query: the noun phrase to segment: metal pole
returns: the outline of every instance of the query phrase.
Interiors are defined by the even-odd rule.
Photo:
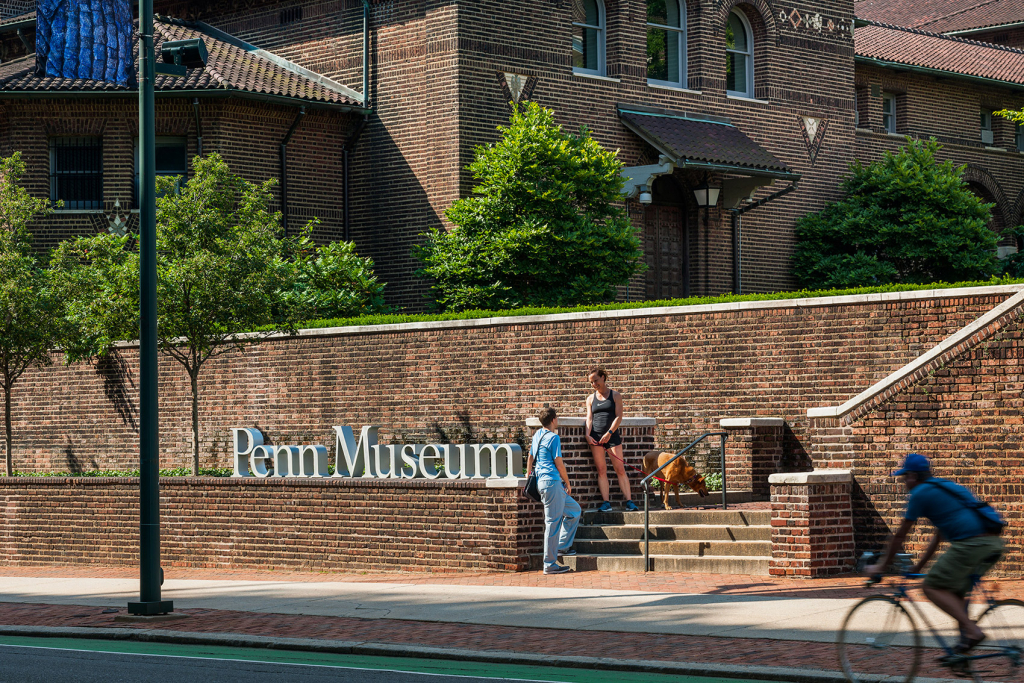
[[[722,506],[723,510],[727,509],[727,496],[726,473],[726,467],[725,444],[727,438],[724,434],[720,436],[721,442],[721,461],[722,483]]]
[[[649,486],[645,481],[644,486],[644,514],[645,518],[644,535],[644,569],[645,573],[650,570],[649,551]]]
[[[154,83],[155,75],[153,29],[153,0],[140,0],[139,114],[140,214],[140,373],[139,377],[140,447],[140,601],[127,604],[129,613],[139,615],[163,614],[173,611],[173,601],[161,601],[162,570],[160,566],[159,505],[159,466],[156,267],[155,188],[155,124]]]

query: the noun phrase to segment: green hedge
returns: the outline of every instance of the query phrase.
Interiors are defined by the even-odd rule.
[[[131,470],[92,470],[80,472],[37,472],[15,471],[13,476],[20,477],[82,477],[86,478],[107,477],[137,477],[141,474],[139,469]],[[230,468],[201,468],[198,476],[231,477],[234,471]],[[191,476],[191,468],[175,468],[173,469],[160,469],[159,473],[161,477],[178,477]]]
[[[847,289],[815,290],[736,295],[729,294],[712,297],[695,297],[654,301],[609,303],[597,305],[559,308],[528,307],[510,310],[473,310],[454,313],[420,314],[385,314],[356,317],[305,321],[297,326],[301,329],[317,329],[338,327],[376,325],[520,316],[547,315],[565,313],[677,306],[688,306],[747,301],[765,301],[911,291],[1018,284],[1024,284],[1024,278],[994,277],[987,281],[979,281],[952,283],[941,282],[922,285],[899,284]]]

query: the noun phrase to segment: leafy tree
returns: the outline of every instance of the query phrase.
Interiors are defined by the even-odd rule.
[[[293,261],[295,268],[293,288],[284,296],[278,317],[286,317],[290,311],[293,318],[307,320],[360,316],[388,312],[390,307],[385,306],[383,292],[385,285],[379,282],[373,272],[373,260],[357,256],[354,243],[340,241],[314,247],[307,235],[299,238],[297,246],[299,253]]]
[[[47,200],[34,198],[19,184],[26,168],[19,152],[0,160],[0,372],[5,406],[6,476],[13,476],[13,436],[11,406],[14,385],[30,367],[51,364],[50,350],[57,344],[61,330],[61,317],[58,302],[49,288],[46,273],[39,265],[30,245],[29,223],[35,218],[49,214],[52,210]]]
[[[856,160],[842,186],[845,198],[827,205],[821,212],[806,215],[797,222],[794,272],[801,285],[808,288],[827,288],[865,286],[893,283],[921,283],[985,279],[997,272],[996,237],[988,226],[992,204],[985,204],[968,189],[962,178],[963,167],[957,168],[949,161],[937,163],[934,155],[941,147],[935,140],[919,141],[908,139],[907,145],[896,153],[886,152],[883,158],[865,166]]]
[[[315,248],[308,236],[313,224],[308,225],[296,239],[281,238],[280,215],[270,211],[272,180],[257,185],[231,173],[226,163],[216,154],[193,160],[193,177],[175,192],[177,178],[158,178],[157,233],[158,342],[161,351],[181,364],[190,378],[192,421],[192,473],[199,473],[199,379],[206,364],[215,357],[260,341],[277,330],[294,331],[296,322],[312,315],[354,315],[384,311],[381,285],[372,274],[372,260],[357,257],[351,244],[333,244]],[[103,234],[63,243],[53,254],[54,287],[66,301],[70,333],[64,343],[70,361],[105,355],[117,341],[139,335],[139,257],[134,236]]]
[[[1024,125],[1024,110],[1015,110],[1006,109],[995,112],[995,114],[1020,124]]]
[[[515,107],[508,127],[500,127],[501,140],[478,148],[469,169],[478,183],[473,196],[455,201],[445,214],[454,225],[451,231],[432,229],[423,245],[413,250],[425,265],[416,274],[431,279],[438,307],[454,311],[478,308],[502,309],[529,305],[558,306],[611,301],[617,287],[643,268],[638,238],[621,205],[622,167],[615,153],[604,150],[583,127],[578,134],[568,134],[555,124],[553,112],[531,102]]]
[[[269,210],[272,181],[254,185],[231,173],[226,163],[216,153],[193,161],[193,177],[175,193],[175,178],[158,178],[157,229],[158,340],[161,351],[181,364],[190,378],[192,406],[192,472],[199,472],[199,379],[204,366],[213,358],[258,341],[273,330],[236,336],[262,326],[289,330],[292,320],[275,319],[273,311],[292,284],[293,269],[285,263],[286,242],[280,238],[279,215]],[[72,359],[105,354],[116,340],[134,338],[138,333],[139,257],[134,238],[104,234],[63,243],[52,257],[61,293],[68,299],[69,317],[79,324],[79,335],[68,345]]]

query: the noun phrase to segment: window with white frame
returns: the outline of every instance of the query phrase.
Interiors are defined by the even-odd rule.
[[[175,187],[179,189],[183,179],[187,179],[188,168],[187,141],[185,137],[156,136],[155,155],[156,176],[166,176],[179,177]],[[134,147],[134,163],[135,171],[134,180],[136,201],[139,201],[138,189],[139,185],[139,156],[138,139],[136,137]]]
[[[727,55],[726,72],[726,89],[728,95],[747,97],[753,97],[754,91],[754,71],[753,56],[754,44],[753,37],[748,20],[738,10],[730,13],[726,28],[726,51]]]
[[[673,86],[685,88],[687,84],[686,71],[686,21],[684,0],[647,0],[647,81],[652,84]]]
[[[49,139],[50,183],[50,198],[51,202],[63,201],[63,210],[95,210],[103,208],[103,160],[102,139],[98,137],[58,137]]]
[[[896,95],[892,93],[882,93],[882,118],[883,128],[890,133],[896,133]]]
[[[985,145],[992,145],[994,140],[992,124],[992,110],[988,109],[981,109],[980,116],[981,140]]]
[[[605,75],[605,10],[602,0],[572,0],[572,35],[573,67],[575,72],[596,75]]]

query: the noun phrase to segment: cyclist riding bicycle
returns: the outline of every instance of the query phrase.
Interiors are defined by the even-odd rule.
[[[889,542],[881,561],[864,569],[870,575],[881,574],[900,550],[907,536],[919,518],[926,517],[937,530],[923,555],[912,572],[918,574],[934,554],[943,538],[951,542],[948,550],[940,556],[925,578],[923,589],[928,599],[958,622],[961,638],[956,650],[960,653],[967,652],[985,639],[985,634],[968,616],[966,596],[972,586],[972,576],[983,576],[1002,557],[1004,545],[999,535],[1004,523],[993,509],[979,500],[967,489],[953,482],[933,477],[928,458],[913,452],[906,457],[902,468],[892,474],[901,477],[910,495],[903,521]]]

